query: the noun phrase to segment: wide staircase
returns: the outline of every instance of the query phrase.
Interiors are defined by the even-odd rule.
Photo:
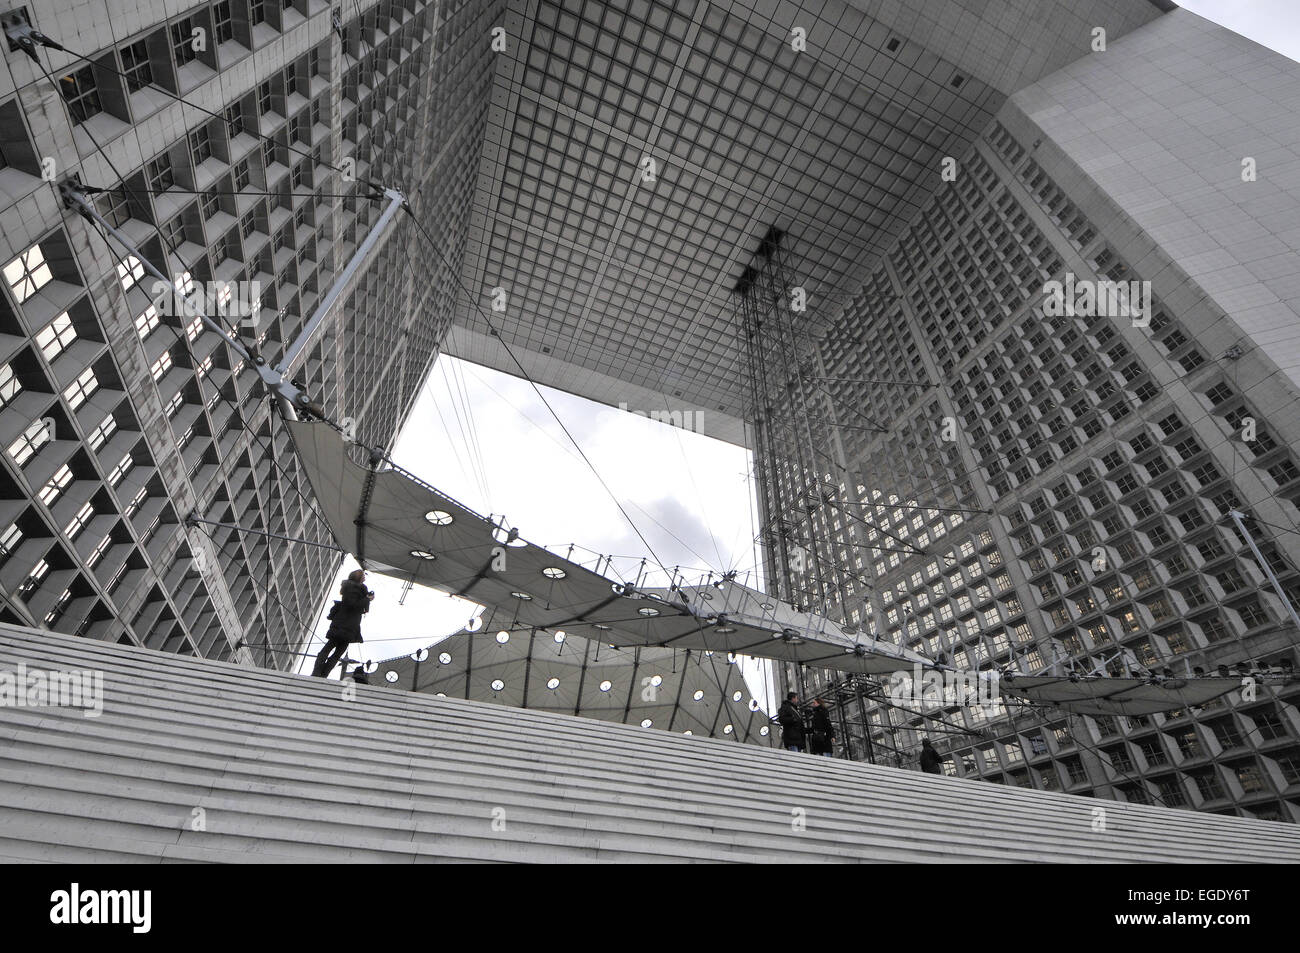
[[[591,720],[361,685],[350,698],[341,684],[0,625],[0,671],[102,671],[103,712],[92,719],[76,708],[0,706],[0,860],[181,862],[650,861],[1056,861],[1061,862],[1300,861],[1300,831],[1295,826],[1017,789]]]

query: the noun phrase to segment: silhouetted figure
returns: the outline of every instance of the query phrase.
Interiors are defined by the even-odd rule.
[[[782,729],[782,743],[788,750],[802,752],[805,746],[805,732],[802,714],[798,707],[798,697],[796,692],[789,692],[785,700],[778,710],[777,720]]]
[[[811,719],[811,735],[809,749],[811,754],[829,757],[833,756],[834,729],[827,710],[818,698],[812,702]]]
[[[350,676],[356,684],[365,685],[369,684],[368,676],[364,668],[364,664],[357,664],[354,668]]]
[[[349,574],[340,587],[341,598],[334,603],[328,617],[331,623],[326,635],[326,642],[318,656],[313,671],[314,676],[327,677],[346,652],[349,644],[363,642],[360,630],[361,617],[368,611],[373,595],[364,585],[365,571],[358,569]]]
[[[933,748],[929,739],[925,737],[922,741],[920,756],[921,770],[926,773],[942,774],[942,760],[937,751]]]

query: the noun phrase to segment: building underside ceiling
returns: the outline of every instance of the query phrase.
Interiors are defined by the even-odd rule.
[[[831,320],[938,183],[941,159],[962,154],[1011,92],[1087,53],[1093,27],[1102,25],[1112,39],[1160,14],[1148,0],[1009,0],[966,8],[947,2],[782,3],[747,0],[733,4],[512,0],[504,25],[511,42],[499,59],[473,210],[470,245],[449,353],[516,374],[502,338],[537,380],[605,402],[641,410],[703,409],[706,432],[742,443],[743,362],[730,308],[730,291],[769,226],[782,229],[814,312]],[[489,308],[496,288],[505,292],[505,311],[489,312],[501,338],[491,335],[479,308]],[[791,49],[794,26],[807,30],[807,52]]]

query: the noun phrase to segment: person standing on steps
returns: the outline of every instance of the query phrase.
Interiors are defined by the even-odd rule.
[[[923,738],[920,756],[920,765],[922,772],[936,774],[942,774],[942,760],[937,751],[933,748],[929,739]]]
[[[792,691],[787,694],[786,699],[778,709],[777,720],[782,729],[782,743],[787,750],[799,752],[804,751],[805,739],[805,733],[802,713],[798,706],[798,694]]]
[[[829,717],[829,712],[819,699],[814,699],[812,703],[811,734],[809,749],[811,754],[829,757],[833,757],[834,729]]]
[[[366,572],[359,568],[347,576],[340,588],[340,599],[336,600],[329,613],[330,625],[326,635],[326,642],[318,656],[312,674],[321,677],[327,677],[346,652],[349,644],[363,642],[360,627],[361,618],[369,609],[375,594],[364,586]]]

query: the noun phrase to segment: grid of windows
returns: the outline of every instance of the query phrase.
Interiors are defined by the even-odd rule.
[[[1090,264],[1097,279],[1141,279],[1023,146],[995,122],[986,140],[961,161],[970,174],[932,196],[818,347],[829,391],[810,414],[879,422],[885,433],[809,427],[823,454],[853,474],[864,542],[880,548],[864,563],[879,598],[866,614],[884,639],[951,660],[957,667],[1009,665],[1038,673],[1061,661],[1122,676],[1135,666],[1168,672],[1206,663],[1206,647],[1251,639],[1283,622],[1254,558],[1225,518],[1243,496],[1226,475],[1249,467],[1283,491],[1300,477],[1300,462],[1265,422],[1251,445],[1239,439],[1246,419],[1266,420],[1202,355],[1187,318],[1153,295],[1148,329],[1111,315],[1048,315],[1040,304],[1044,281],[1063,278],[1068,245]],[[1218,704],[1198,712],[1180,711],[1122,728],[1097,722],[1097,732],[1110,740],[1097,783],[1121,786],[1127,800],[1195,807],[1222,799],[1225,779],[1250,796],[1280,791],[1253,760],[1220,776],[1221,768],[1196,769],[1195,790],[1168,776],[1169,767],[1270,744],[1292,751],[1287,721],[1266,710],[1251,714],[1247,731]],[[793,522],[811,521],[815,538],[829,541],[823,561],[843,566],[840,526],[782,495],[808,479],[792,464],[769,472],[760,462],[759,473]],[[961,741],[947,740],[960,774],[1008,783],[1055,784],[1041,771],[1007,773],[988,748],[981,759],[966,759]],[[872,379],[928,378],[923,349],[950,384],[950,398],[868,383]],[[1260,549],[1288,588],[1300,593],[1300,572],[1274,534],[1259,532]],[[849,616],[841,582],[818,589],[812,571],[789,573],[793,589]],[[1205,401],[1176,401],[1154,384],[1161,362]],[[1019,177],[1055,228],[1044,232],[1005,183]],[[885,721],[872,734],[883,747],[917,735],[921,722],[887,732]],[[996,713],[964,709],[953,716],[973,729],[999,721]],[[1075,757],[1060,757],[1071,785],[1089,782]],[[1188,720],[1208,727],[1217,742],[1210,752]],[[1133,784],[1125,775],[1149,773],[1150,784]],[[965,520],[950,522],[947,509],[963,510]],[[944,422],[952,421],[955,439],[944,440]],[[991,498],[995,515],[977,514]],[[1006,765],[1023,748],[1008,746]]]
[[[171,410],[179,459],[211,518],[273,527],[287,536],[310,536],[299,472],[280,473],[276,508],[244,478],[264,460],[266,438],[252,435],[266,410],[247,372],[228,350],[149,298],[141,263],[128,258],[107,277],[66,237],[62,216],[54,216],[26,241],[27,249],[4,265],[7,299],[28,328],[0,365],[0,413],[13,414],[7,444],[41,482],[28,504],[58,506],[62,526],[96,538],[91,553],[64,551],[52,536],[46,549],[59,573],[41,567],[20,577],[31,622],[79,634],[105,634],[115,612],[109,600],[144,592],[138,617],[126,620],[129,638],[141,644],[222,657],[231,653],[214,603],[198,579],[179,587],[161,584],[171,570],[169,547],[180,528],[155,462],[139,431],[158,426],[152,409],[137,407],[104,352],[118,342],[87,288],[106,277],[120,283],[135,323],[144,368],[158,368],[161,406]],[[363,189],[374,153],[382,148],[388,177],[418,183],[436,172],[418,144],[447,129],[448,157],[436,171],[449,185],[426,212],[449,235],[465,235],[482,123],[463,124],[467,102],[485,103],[493,72],[472,57],[432,69],[435,49],[467,48],[480,28],[473,8],[436,14],[427,0],[399,0],[374,21],[365,95],[342,103],[343,76],[328,77],[330,58],[310,49],[291,53],[263,84],[237,88],[247,78],[235,71],[219,86],[229,101],[217,106],[228,123],[186,113],[172,147],[122,176],[126,188],[95,196],[96,206],[112,224],[133,235],[156,265],[159,241],[195,271],[182,283],[206,287],[224,258],[249,269],[229,276],[238,281],[263,273],[263,302],[272,318],[257,333],[272,360],[277,343],[289,341],[375,217],[365,203],[337,202],[333,193]],[[328,20],[328,7],[286,12],[284,5],[217,1],[171,22],[144,23],[143,32],[92,57],[122,71],[87,67],[60,83],[74,125],[110,107],[138,120],[157,107],[152,98],[130,96],[151,86],[175,88],[177,68],[194,67],[196,58],[220,69],[245,54],[228,40],[258,50],[304,18]],[[291,613],[305,618],[333,570],[331,555],[307,553],[275,588],[287,610],[260,597],[261,568],[272,554],[232,537],[223,542],[237,556],[226,575],[235,618],[263,615],[261,629],[272,634],[270,660],[283,664],[300,633]],[[403,306],[408,269],[403,256],[384,255],[363,278],[350,309],[358,321],[379,327],[378,315]],[[363,174],[343,182],[325,166],[341,160],[311,127],[318,121],[327,126],[341,108],[348,137],[342,154],[356,156]],[[422,288],[416,307],[436,317],[412,336],[411,347],[427,355],[450,321],[452,307]],[[323,352],[307,385],[333,407],[361,399],[332,385],[334,356]],[[97,532],[105,498],[94,491],[101,486],[132,487],[120,500],[122,522],[110,533]],[[420,384],[411,371],[382,380],[380,404],[397,408]],[[356,357],[357,385],[380,372],[377,355],[391,353],[391,341],[383,339]],[[278,144],[267,151],[232,141],[246,124],[253,140],[263,131]],[[289,226],[290,241],[273,261],[269,224]],[[54,420],[60,435],[54,452],[34,414]],[[208,50],[186,43],[204,25],[216,29]],[[316,189],[290,194],[290,164],[303,165],[299,179]],[[308,159],[287,150],[291,126],[312,153]],[[321,248],[309,228],[320,221],[335,241]],[[345,34],[358,37],[358,21],[342,9]],[[16,521],[10,550],[29,551]],[[75,517],[93,499],[92,525]],[[17,244],[30,222],[5,234]],[[189,193],[199,179],[206,194]],[[260,105],[259,122],[245,116]]]

